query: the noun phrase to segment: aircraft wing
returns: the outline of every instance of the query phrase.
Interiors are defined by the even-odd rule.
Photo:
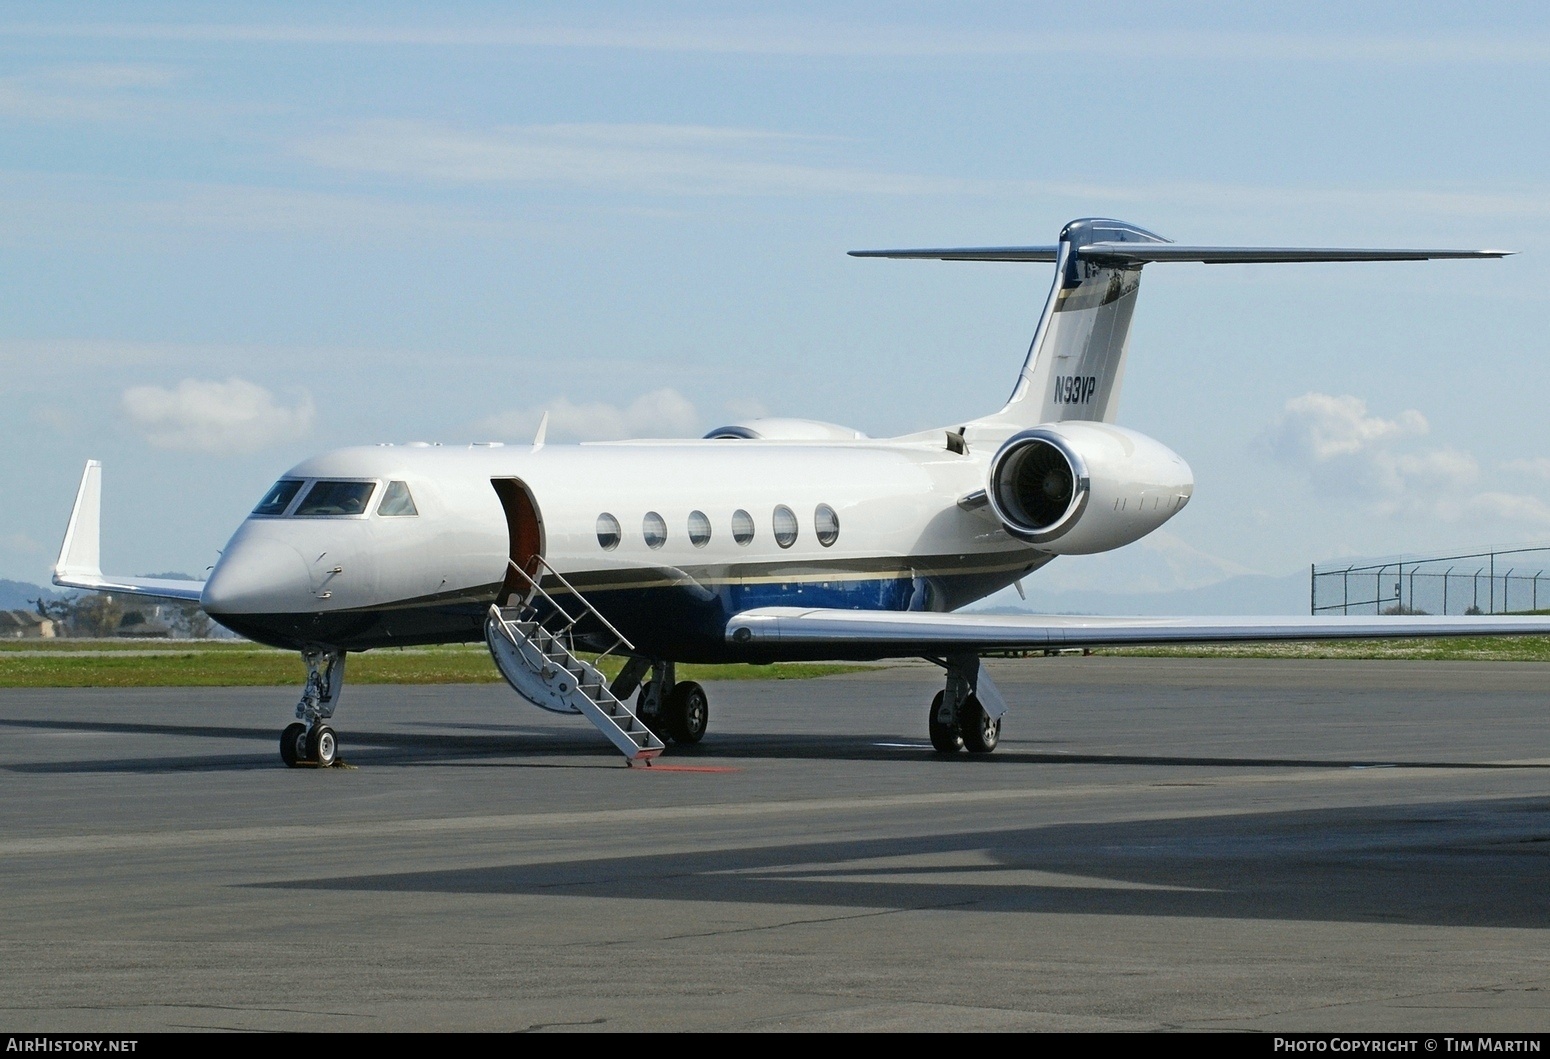
[[[881,657],[1007,650],[1252,642],[1505,635],[1550,635],[1550,616],[1464,616],[1188,617],[1033,615],[873,611],[768,607],[745,611],[731,618],[725,633],[728,642],[743,646],[824,646]]]
[[[201,599],[204,581],[112,576],[103,575],[100,566],[101,462],[88,459],[52,579],[56,586],[196,602]]]

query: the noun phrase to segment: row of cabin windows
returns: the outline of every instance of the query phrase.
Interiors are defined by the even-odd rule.
[[[772,532],[777,545],[784,549],[794,546],[799,536],[799,524],[796,514],[786,505],[778,505],[772,512]],[[832,546],[838,538],[839,524],[837,513],[828,504],[819,504],[814,513],[814,532],[820,544],[825,547]],[[650,549],[661,549],[668,541],[668,528],[665,519],[659,513],[652,511],[643,516],[642,537]],[[599,545],[605,550],[612,550],[618,547],[622,539],[622,526],[615,516],[606,512],[598,515],[596,528]],[[699,549],[705,547],[712,539],[712,523],[705,513],[695,509],[687,517],[687,533],[690,543]],[[730,522],[731,535],[737,545],[746,546],[755,539],[755,522],[747,511],[740,509],[733,513]]]
[[[376,482],[352,480],[316,480],[290,513],[290,517],[358,516],[367,511]],[[302,479],[282,479],[275,484],[253,511],[254,515],[278,517],[285,515],[305,483]],[[419,514],[406,483],[402,481],[390,481],[377,508],[377,514],[384,516],[413,516]]]

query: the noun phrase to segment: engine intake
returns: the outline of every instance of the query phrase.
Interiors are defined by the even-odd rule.
[[[990,505],[1009,533],[1029,543],[1041,544],[1056,540],[1070,530],[1081,516],[1091,494],[1091,481],[1086,463],[1079,452],[1060,434],[1048,429],[1034,428],[1015,435],[1004,444],[991,461],[987,494]]]

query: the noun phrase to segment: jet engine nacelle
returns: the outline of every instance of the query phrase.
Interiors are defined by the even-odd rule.
[[[1109,550],[1132,542],[1155,530],[1185,506],[1193,492],[1192,471],[1181,457],[1154,439],[1130,430],[1103,423],[1065,422],[1024,430],[1006,441],[990,462],[987,499],[1008,533],[1053,554],[1084,554]]]

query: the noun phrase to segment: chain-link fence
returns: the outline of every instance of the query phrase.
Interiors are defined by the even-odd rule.
[[[1488,614],[1525,613],[1550,609],[1550,545],[1537,545],[1460,555],[1397,558],[1358,565],[1328,564],[1311,567],[1311,614]]]

